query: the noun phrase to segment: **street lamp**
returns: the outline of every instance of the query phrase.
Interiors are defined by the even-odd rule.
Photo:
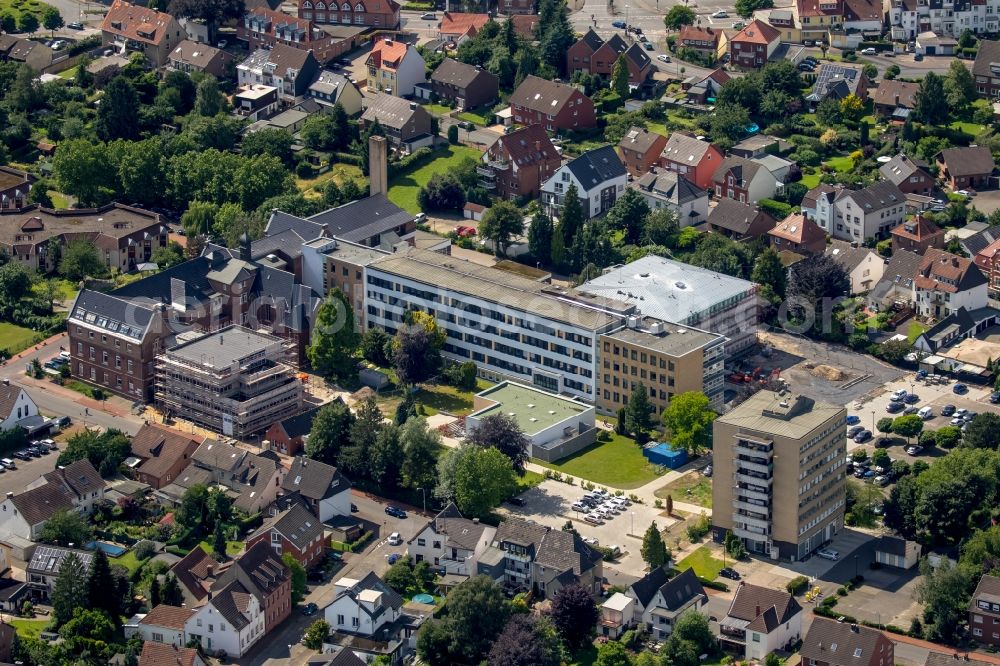
[[[874,433],[876,429],[875,423],[876,423],[875,417],[876,415],[876,411],[872,409],[872,421],[873,425],[872,432]]]

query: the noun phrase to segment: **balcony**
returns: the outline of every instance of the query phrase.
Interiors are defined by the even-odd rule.
[[[772,499],[770,493],[749,488],[737,486],[733,486],[733,494],[734,498],[754,499],[768,502]]]
[[[487,166],[476,166],[476,173],[481,176],[492,179],[495,178],[495,171],[491,167]]]
[[[478,184],[483,188],[487,190],[492,190],[496,189],[496,185],[495,181],[491,180],[480,180]]]
[[[770,477],[773,470],[771,465],[765,463],[737,458],[734,462],[738,471],[748,470],[760,473]]]
[[[770,527],[770,520],[753,517],[739,513],[733,513],[732,518],[737,526],[744,526],[749,529],[756,528],[761,530],[768,531]]]
[[[770,542],[769,533],[765,530],[750,529],[738,526],[734,526],[731,531],[738,537],[752,540],[753,541],[761,541]]]
[[[734,480],[740,483],[752,484],[759,487],[764,485],[771,486],[773,480],[769,477],[762,478],[759,476],[738,471],[734,475]]]
[[[759,512],[766,514],[770,513],[770,507],[766,506],[762,506],[744,501],[735,497],[732,503],[733,508],[739,509],[744,511]]]
[[[737,456],[746,456],[752,458],[763,458],[769,460],[773,457],[773,449],[769,444],[767,446],[744,441],[740,441],[735,445],[734,450]]]

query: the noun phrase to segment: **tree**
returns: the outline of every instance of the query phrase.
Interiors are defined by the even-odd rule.
[[[46,5],[43,11],[42,18],[42,25],[47,29],[51,31],[52,37],[54,37],[54,31],[63,27],[64,23],[62,16],[56,8],[50,5]]]
[[[466,202],[465,192],[458,180],[452,173],[432,175],[428,183],[419,190],[417,200],[421,210],[425,212],[437,212],[460,211]]]
[[[60,143],[59,149],[53,159],[53,176],[61,191],[76,196],[82,205],[92,206],[102,204],[111,198],[113,192],[105,186],[107,175],[111,169],[106,147],[102,144],[96,144],[83,139],[75,139]]]
[[[584,212],[575,183],[571,183],[566,191],[559,217],[559,226],[562,231],[562,239],[565,248],[572,247],[576,235],[584,223]]]
[[[95,126],[98,136],[107,141],[118,139],[132,140],[138,138],[139,128],[136,118],[138,117],[140,106],[139,96],[131,82],[123,76],[118,76],[111,81],[104,90],[104,94],[98,109]]]
[[[479,233],[482,238],[493,242],[496,255],[505,258],[507,249],[514,237],[522,235],[524,230],[524,222],[522,212],[513,202],[505,200],[499,200],[490,207],[483,216],[479,226]]]
[[[384,582],[391,588],[398,593],[407,597],[411,596],[417,592],[417,583],[412,566],[407,559],[401,558],[391,565],[389,569],[383,577]]]
[[[562,661],[559,638],[550,620],[543,616],[519,613],[510,617],[507,623],[490,650],[487,661],[488,666],[558,666]]]
[[[305,598],[307,591],[307,574],[305,569],[291,553],[286,552],[282,556],[283,563],[290,569],[291,575],[291,583],[292,601],[295,605]]]
[[[770,302],[775,305],[781,302],[785,297],[786,292],[787,272],[778,255],[772,248],[765,248],[756,259],[750,280],[762,286],[762,295]]]
[[[455,455],[453,485],[456,505],[464,515],[482,519],[488,516],[490,512],[512,493],[516,487],[515,473],[510,459],[495,448],[482,448],[475,446],[465,446],[458,449],[452,449],[446,455]]]
[[[220,207],[214,203],[199,201],[191,201],[187,210],[182,214],[180,222],[187,236],[208,235],[212,230],[215,224],[215,219]]]
[[[339,462],[352,475],[369,477],[371,457],[375,444],[384,425],[384,417],[376,402],[374,395],[370,395],[356,408],[355,419],[350,429],[349,438],[349,445],[342,449]]]
[[[162,603],[173,606],[183,606],[183,594],[180,589],[179,584],[176,578],[172,573],[168,573],[165,577],[162,589]]]
[[[77,654],[85,653],[102,654],[109,648],[109,644],[113,641],[116,628],[114,623],[107,614],[97,609],[89,609],[85,607],[79,607],[74,609],[70,620],[60,627],[59,634],[70,653]]]
[[[975,416],[968,424],[962,437],[964,444],[971,448],[996,450],[1000,442],[1000,415],[990,412],[983,412]]]
[[[963,438],[963,434],[959,427],[947,425],[940,428],[935,434],[935,441],[937,446],[946,449],[953,449]]]
[[[976,94],[976,88],[975,81],[969,69],[959,59],[953,59],[945,79],[944,86],[948,105],[953,113],[964,111],[975,98]]]
[[[399,382],[403,385],[414,385],[427,380],[437,372],[441,364],[440,352],[427,328],[419,325],[408,324],[400,327],[394,340],[393,363]]]
[[[390,361],[388,357],[387,350],[392,340],[388,334],[381,328],[374,327],[366,330],[361,339],[361,343],[360,347],[363,358],[377,366],[384,367],[389,365]]]
[[[161,587],[158,575],[154,575],[150,581],[149,594],[150,601],[149,606],[150,610],[154,608],[162,603]]]
[[[306,455],[311,458],[332,465],[336,464],[342,442],[347,441],[350,428],[354,418],[350,410],[342,400],[337,399],[320,408],[313,420],[309,438],[306,443]]]
[[[328,622],[322,619],[316,619],[307,629],[303,636],[303,643],[306,648],[313,650],[321,650],[323,645],[329,637],[331,628]]]
[[[503,413],[498,413],[485,416],[480,420],[478,425],[467,434],[466,441],[471,444],[484,448],[495,448],[509,458],[516,473],[520,476],[524,476],[528,457],[528,449],[530,441],[514,417]]]
[[[670,562],[670,554],[663,540],[655,521],[647,529],[644,535],[641,548],[641,555],[644,561],[653,569],[664,566]]]
[[[402,480],[407,487],[429,489],[434,485],[437,466],[437,455],[442,446],[441,436],[438,431],[429,429],[425,419],[418,417],[411,417],[403,425],[400,430],[399,437],[403,451]]]
[[[31,34],[38,30],[40,24],[37,16],[33,13],[29,11],[25,11],[20,14],[17,21],[19,31],[22,32]]]
[[[193,484],[184,492],[180,504],[175,512],[175,519],[180,525],[197,533],[210,529],[209,520],[208,500],[209,492],[207,486],[203,484]]]
[[[650,212],[649,207],[644,198],[634,188],[627,188],[608,212],[605,219],[606,225],[612,229],[622,229],[625,233],[624,243],[629,244],[637,244],[641,239],[645,221]]]
[[[417,641],[417,650],[420,657],[429,664],[477,664],[486,657],[495,639],[502,631],[510,616],[510,605],[499,586],[486,576],[479,575],[471,578],[455,587],[448,597],[448,612],[440,619],[432,619],[424,623],[419,630]]]
[[[947,98],[945,94],[942,77],[933,72],[928,72],[924,77],[915,96],[914,112],[918,119],[928,124],[939,124],[947,118],[950,112]]]
[[[668,208],[661,208],[653,211],[646,217],[641,241],[642,245],[671,246],[679,230],[679,224],[676,212]]]
[[[597,666],[631,666],[632,660],[627,650],[621,642],[611,640],[599,645],[597,651],[597,657],[594,663]]]
[[[89,607],[104,611],[116,623],[121,613],[121,597],[117,592],[106,553],[98,547],[92,556],[88,577],[88,593]]]
[[[943,558],[936,568],[931,568],[925,559],[920,568],[924,579],[917,585],[916,596],[918,601],[924,604],[923,614],[925,633],[924,637],[928,640],[951,644],[957,638],[960,628],[967,617],[969,597],[976,582],[962,566],[954,566],[947,558]]]
[[[646,433],[652,426],[652,413],[654,408],[649,399],[649,390],[641,380],[633,390],[625,408],[626,420],[626,429],[635,436],[637,440],[645,441]]]
[[[618,95],[621,100],[628,99],[630,90],[629,85],[629,72],[626,58],[623,53],[616,60],[613,67],[611,79],[611,89]]]
[[[753,15],[755,11],[762,9],[767,9],[773,7],[773,0],[736,0],[735,7],[736,13],[743,18],[749,18]]]
[[[689,641],[695,645],[698,654],[710,651],[717,643],[710,627],[708,618],[700,612],[684,613],[676,622],[673,634],[680,640]]]
[[[668,31],[679,31],[682,27],[695,24],[696,16],[694,10],[686,5],[673,5],[664,18],[664,22],[665,26]]]
[[[72,618],[74,609],[88,607],[88,587],[86,571],[81,560],[75,552],[71,552],[61,561],[59,575],[54,585],[51,599],[53,610],[53,621],[56,626],[61,626]]]
[[[576,650],[592,637],[599,612],[589,591],[585,588],[578,584],[572,584],[558,590],[551,602],[549,614],[557,630],[572,650]]]
[[[0,298],[13,305],[28,293],[31,288],[32,283],[31,276],[28,271],[23,265],[16,263],[7,263],[0,267]]]
[[[865,111],[864,102],[854,94],[849,94],[840,101],[840,113],[845,119],[856,122],[863,116]]]
[[[893,433],[906,438],[907,440],[920,434],[924,424],[923,420],[917,414],[910,414],[899,417],[894,420],[892,429]]]
[[[225,535],[223,522],[216,522],[213,534],[213,553],[217,560],[225,560],[227,556],[227,540]]]
[[[44,523],[38,539],[44,543],[62,546],[68,546],[72,544],[79,546],[90,542],[93,538],[93,530],[87,518],[74,510],[59,509]]]
[[[197,115],[205,117],[213,117],[224,111],[226,104],[225,99],[219,89],[217,81],[214,76],[207,75],[202,78],[197,85],[196,94],[194,105],[194,111]]]
[[[0,30],[9,34],[13,33],[17,31],[17,25],[16,16],[12,13],[8,11],[1,15],[0,16]]]
[[[551,261],[552,243],[554,229],[551,218],[543,213],[537,212],[533,217],[529,227],[528,236],[528,242],[531,255],[539,262],[547,264]]]
[[[359,339],[354,323],[354,312],[347,298],[339,288],[335,288],[320,307],[312,333],[307,355],[315,371],[325,376],[332,376],[345,379],[356,374],[356,363],[353,356],[358,347]]]
[[[157,248],[150,256],[150,261],[157,264],[160,269],[167,269],[184,261],[183,248],[177,243],[171,240],[166,247]]]
[[[293,155],[292,147],[294,140],[290,132],[279,128],[271,128],[252,132],[244,136],[240,146],[241,153],[247,156],[270,155],[278,159],[287,166],[291,166]]]
[[[555,226],[551,243],[551,255],[548,263],[558,270],[564,270],[567,264],[567,249],[564,240],[564,234],[562,221],[559,221]]]
[[[711,425],[716,417],[715,412],[711,410],[709,399],[701,392],[692,391],[676,395],[669,403],[662,416],[662,422],[670,431],[672,444],[696,453],[701,449],[709,446],[711,438]]]

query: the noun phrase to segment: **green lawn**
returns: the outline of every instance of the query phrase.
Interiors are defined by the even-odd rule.
[[[123,566],[128,570],[130,574],[138,570],[147,560],[140,561],[136,556],[134,550],[130,550],[119,557],[109,558],[110,564]]]
[[[16,354],[22,351],[34,343],[39,334],[28,328],[23,327],[7,322],[0,322],[0,349],[6,350],[11,355]]]
[[[24,638],[38,638],[40,633],[45,630],[50,621],[48,618],[39,619],[17,618],[10,618],[7,622],[14,627],[19,637]]]
[[[49,4],[36,0],[0,0],[0,16],[7,14],[12,14],[15,18],[19,18],[21,14],[28,13],[34,13],[40,22],[42,18],[42,13]],[[43,28],[39,28],[39,32],[46,32]]]
[[[913,344],[922,333],[927,330],[927,327],[916,321],[912,321],[909,325],[907,331],[907,339],[908,343]]]
[[[974,137],[980,134],[985,128],[983,125],[964,121],[954,121],[948,126],[952,129],[959,130]]]
[[[538,460],[533,460],[538,464],[557,471],[585,479],[603,485],[625,490],[637,488],[657,478],[656,468],[642,456],[641,448],[632,440],[613,433],[610,442],[599,442],[557,463],[548,463]]]
[[[364,177],[359,167],[351,165],[337,163],[328,171],[314,178],[305,179],[296,177],[296,185],[298,189],[307,198],[317,198],[322,196],[321,188],[331,179],[335,180],[338,185],[342,185],[348,180],[354,180],[363,190],[367,189]]]
[[[64,387],[78,392],[88,397],[93,398],[93,388],[85,383],[75,380],[66,380],[63,385]]]
[[[424,406],[424,410],[428,416],[436,414],[442,411],[461,416],[471,413],[473,406],[473,395],[493,385],[489,382],[479,379],[474,391],[466,391],[449,385],[439,384],[425,384],[420,387],[415,395],[416,402]]]
[[[74,283],[62,278],[52,278],[52,281],[55,285],[57,289],[56,301],[68,305],[76,297],[78,290]],[[44,295],[43,281],[38,281],[33,285],[32,290],[33,294],[40,297]]]
[[[457,145],[450,145],[442,150],[436,152],[434,160],[408,172],[395,175],[391,178],[388,196],[392,202],[409,212],[414,214],[420,212],[420,208],[417,202],[417,196],[420,188],[427,184],[432,175],[447,173],[466,157],[478,160],[481,155],[480,151],[473,148]]]
[[[232,557],[238,555],[243,549],[245,545],[243,541],[227,541],[226,552],[228,556]],[[211,554],[214,550],[212,541],[208,540],[205,540],[199,543],[200,547],[207,553]]]
[[[484,110],[479,112],[468,111],[456,114],[452,117],[458,120],[470,122],[478,126],[488,126],[493,124],[494,114],[488,110]]]
[[[853,169],[853,160],[848,156],[841,156],[828,159],[823,163],[827,166],[839,172],[847,172]]]
[[[71,202],[70,198],[60,192],[53,190],[48,190],[48,193],[55,209],[65,209],[70,208]]]
[[[709,580],[715,580],[724,566],[723,561],[715,558],[710,549],[706,546],[702,546],[683,559],[678,562],[676,568],[681,571],[689,568],[693,568],[696,574]]]
[[[802,177],[800,182],[809,189],[816,187],[820,182],[821,175],[818,171],[811,174],[807,174],[803,173]]]
[[[536,486],[542,482],[544,478],[541,474],[531,471],[526,471],[524,477],[517,477],[517,489],[514,494],[519,494]]]
[[[710,480],[697,473],[690,473],[666,485],[656,491],[655,496],[665,500],[668,496],[672,496],[674,501],[695,504],[707,508],[712,508],[712,485]]]
[[[433,115],[444,115],[452,112],[454,110],[452,108],[444,105],[431,103],[423,103],[422,105],[427,111]]]

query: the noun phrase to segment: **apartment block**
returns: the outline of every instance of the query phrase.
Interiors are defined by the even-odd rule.
[[[157,406],[169,414],[182,415],[185,419],[224,435],[241,438],[265,429],[275,422],[302,410],[303,390],[291,364],[294,356],[293,346],[281,338],[256,332],[240,326],[231,326],[166,350],[157,357],[155,395]]]
[[[627,317],[625,328],[600,336],[601,362],[599,373],[597,409],[605,414],[613,414],[626,405],[636,386],[641,383],[649,390],[649,397],[654,409],[654,418],[658,418],[674,395],[690,391],[704,392],[709,398],[714,409],[721,410],[723,405],[724,381],[725,337],[717,334],[649,318]]]
[[[595,402],[598,336],[616,329],[635,306],[573,289],[561,288],[495,268],[486,267],[435,252],[410,248],[371,262],[366,268],[366,327],[379,327],[394,335],[409,310],[417,309],[432,314],[448,335],[442,353],[448,360],[477,362],[482,376],[498,381],[510,380]]]
[[[714,422],[715,478],[713,485],[713,530],[715,539],[721,541],[728,530],[742,539],[748,551],[784,560],[800,560],[831,539],[843,527],[847,477],[844,473],[846,408],[818,402],[804,396],[760,391]]]

